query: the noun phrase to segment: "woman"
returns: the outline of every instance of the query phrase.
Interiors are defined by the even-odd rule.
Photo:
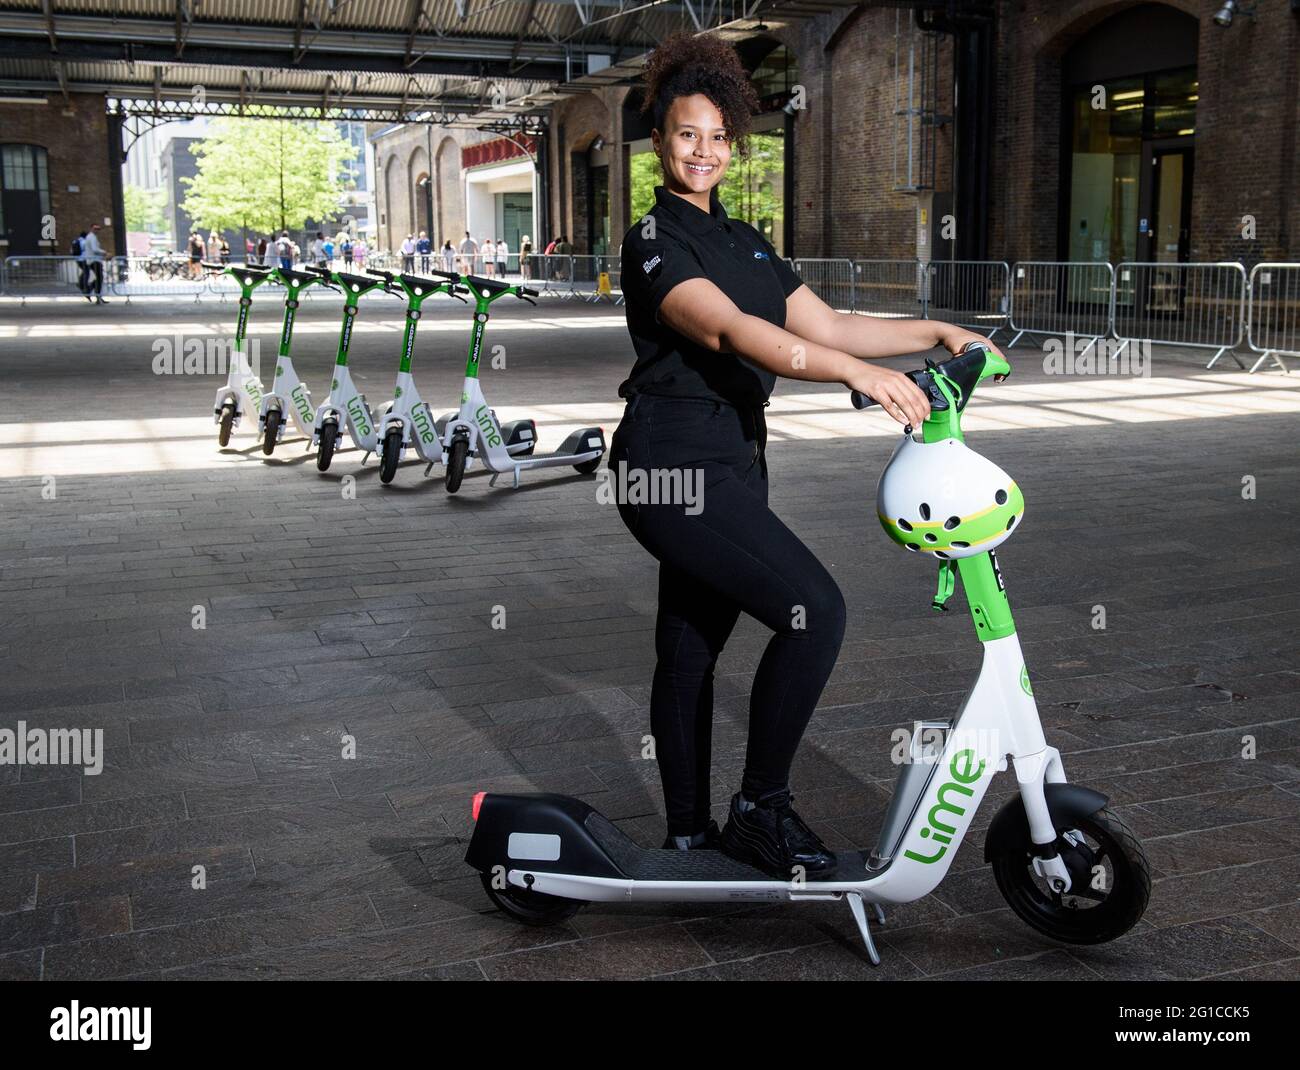
[[[444,243],[440,250],[440,254],[442,262],[442,270],[449,272],[454,271],[455,255],[455,250],[449,239],[445,239]]]
[[[508,273],[509,247],[505,238],[497,240],[495,250],[497,270],[498,275],[504,278]]]
[[[529,235],[524,234],[521,239],[519,260],[521,275],[524,280],[531,280],[532,276],[532,267],[531,263],[532,249],[532,243]]]
[[[494,276],[495,272],[496,256],[494,239],[485,236],[480,243],[480,251],[484,275],[490,278]]]
[[[763,409],[778,376],[839,384],[868,393],[899,423],[920,424],[929,411],[924,394],[901,373],[863,361],[944,346],[955,353],[978,336],[945,323],[869,318],[837,313],[816,297],[754,228],[728,217],[716,196],[737,143],[742,147],[757,97],[734,50],[718,38],[676,33],[655,50],[644,71],[644,106],[653,118],[652,142],[665,178],[647,217],[634,224],[622,243],[622,285],[636,362],[618,392],[629,402],[611,443],[609,464],[617,485],[629,470],[659,471],[662,486],[695,487],[695,501],[630,505],[620,492],[620,515],[636,539],[660,561],[651,720],[667,812],[667,849],[715,848],[782,878],[826,879],[835,872],[836,858],[793,809],[788,780],[797,746],[835,663],[845,627],[845,603],[830,573],[769,507]],[[774,632],[758,665],[751,690],[745,771],[721,834],[711,819],[709,788],[714,666],[742,611]]]

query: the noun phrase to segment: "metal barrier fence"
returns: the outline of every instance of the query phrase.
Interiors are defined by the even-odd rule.
[[[793,262],[793,268],[807,286],[825,303],[838,310],[854,311],[854,265],[852,259],[796,258]]]
[[[870,316],[889,318],[925,318],[925,289],[920,261],[913,260],[860,260],[852,262],[853,292],[850,306],[853,311]]]
[[[26,256],[6,257],[0,277],[0,293],[23,298],[41,296],[73,296],[84,294],[83,265],[75,256]],[[110,261],[102,264],[104,290],[108,289],[113,266]]]
[[[1111,306],[1111,332],[1122,344],[1112,357],[1117,359],[1132,342],[1144,341],[1152,343],[1217,349],[1207,368],[1242,342],[1246,329],[1248,284],[1245,270],[1240,263],[1183,263],[1123,262],[1116,266]],[[1245,367],[1234,354],[1239,367]]]
[[[1078,356],[1083,355],[1109,333],[1112,290],[1114,283],[1114,268],[1108,263],[1057,262],[1032,261],[1015,263],[1012,275],[1009,327],[1017,332],[1009,345],[1014,346],[1024,334],[1069,335],[1091,339]]]
[[[789,261],[807,285],[832,307],[870,316],[943,319],[994,336],[1004,328],[1015,332],[1010,347],[1027,334],[1072,335],[1088,340],[1081,354],[1111,335],[1120,343],[1114,357],[1136,342],[1215,349],[1210,369],[1226,354],[1245,370],[1235,349],[1244,344],[1258,357],[1249,370],[1253,373],[1269,360],[1285,373],[1284,355],[1300,357],[1300,263],[1262,263],[1248,273],[1240,263],[1049,262],[870,260],[800,258]],[[517,253],[507,257],[504,277],[525,282],[546,295],[623,304],[619,255],[531,255],[521,259]],[[237,283],[223,275],[192,278],[187,256],[111,257],[103,263],[103,292],[116,296],[215,296],[223,300],[238,294]],[[84,295],[81,263],[73,256],[13,256],[0,261],[0,294],[18,298]],[[499,262],[456,254],[451,269],[467,273],[501,275]],[[351,266],[402,270],[408,265],[401,253],[372,253]],[[427,255],[428,267],[447,270],[441,252]],[[426,271],[425,257],[415,253],[409,268]],[[345,271],[345,263],[336,257],[331,267]]]
[[[1283,354],[1300,358],[1300,264],[1260,263],[1252,269],[1249,280],[1250,312],[1247,335],[1249,348],[1260,355],[1249,371],[1253,372],[1270,357],[1283,372],[1289,371],[1281,358]]]
[[[1010,265],[1004,261],[932,261],[925,265],[922,277],[924,281],[925,317],[957,324],[982,333],[991,338],[1009,325],[1011,310]]]

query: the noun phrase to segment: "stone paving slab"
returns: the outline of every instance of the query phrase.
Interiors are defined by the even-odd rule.
[[[1146,918],[1122,940],[1096,948],[1060,948],[1023,925],[1004,904],[982,857],[983,832],[1015,783],[1000,773],[944,883],[929,897],[888,912],[879,971],[869,968],[844,904],[591,906],[556,929],[525,930],[495,913],[463,859],[474,790],[559,791],[587,798],[643,845],[663,836],[658,772],[642,758],[653,656],[654,567],[584,476],[532,473],[517,493],[471,473],[455,500],[411,463],[387,489],[348,451],[323,478],[292,443],[264,462],[245,428],[224,455],[205,416],[217,378],[153,375],[151,343],[181,330],[228,332],[230,307],[42,308],[6,309],[0,336],[0,511],[0,727],[102,728],[104,771],[0,765],[0,978],[221,978],[1107,979],[1300,977],[1300,611],[1294,535],[1300,507],[1300,383],[1201,370],[1196,352],[1160,351],[1152,382],[1047,378],[1035,348],[1013,351],[1014,378],[971,409],[971,443],[1014,474],[1029,502],[1023,531],[1000,554],[1049,740],[1061,749],[1070,778],[1097,788],[1145,841],[1155,883]],[[979,664],[965,611],[931,613],[932,568],[899,555],[874,520],[873,485],[894,441],[881,416],[854,417],[827,387],[783,382],[773,404],[772,504],[833,571],[850,607],[846,643],[793,771],[799,808],[836,848],[870,843],[891,790],[890,730],[954,710]],[[508,369],[484,371],[485,390],[504,417],[540,409],[543,446],[582,413],[617,413],[615,390],[630,361],[618,310],[565,306],[493,317]],[[713,789],[720,812],[742,767],[749,688],[766,633],[743,619],[718,668]],[[436,311],[416,353],[416,376],[438,412],[458,389],[461,339],[454,311]],[[356,335],[352,365],[372,401],[387,393],[399,338],[385,321]],[[332,352],[332,310],[307,309],[295,361],[308,384],[324,380]],[[72,439],[30,420],[72,406],[85,415]],[[279,320],[255,311],[255,333],[270,347]],[[41,456],[47,448],[57,491],[42,499]]]

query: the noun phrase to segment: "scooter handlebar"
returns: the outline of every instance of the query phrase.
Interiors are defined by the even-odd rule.
[[[911,370],[904,374],[927,395],[932,411],[942,411],[948,407],[948,401],[935,383],[932,372],[937,371],[949,379],[958,383],[961,388],[958,409],[961,410],[980,377],[987,355],[992,352],[985,342],[972,341],[963,348],[960,354],[937,365],[928,360],[925,368]],[[858,390],[851,390],[851,401],[855,409],[862,410],[877,404],[876,400]],[[1004,372],[994,376],[996,382],[1006,377]],[[973,358],[977,353],[982,355],[977,363]]]
[[[521,286],[519,289],[519,295],[522,297],[535,297],[540,296],[540,292],[535,289]]]
[[[365,268],[366,273],[383,279],[390,284],[394,281],[394,273],[385,270],[373,268]]]

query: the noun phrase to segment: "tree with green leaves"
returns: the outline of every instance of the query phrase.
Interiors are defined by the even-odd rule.
[[[356,147],[342,137],[332,123],[244,117],[222,117],[213,122],[206,137],[190,146],[199,166],[197,177],[181,179],[188,191],[181,206],[198,228],[272,233],[302,226],[308,220],[325,220],[338,211],[342,192],[352,184],[352,174],[345,165],[356,156]]]
[[[166,226],[165,191],[161,189],[151,190],[132,185],[126,185],[123,189],[124,212],[127,230],[156,233],[164,230]]]

